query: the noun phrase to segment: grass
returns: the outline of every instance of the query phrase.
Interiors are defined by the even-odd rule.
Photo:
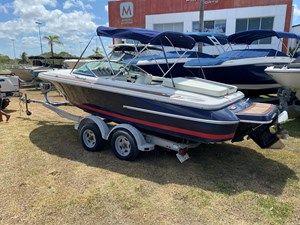
[[[285,141],[286,147],[283,151],[261,150],[251,140],[236,144],[202,145],[190,152],[191,158],[183,164],[179,163],[174,153],[162,151],[144,153],[134,162],[120,161],[110,152],[108,145],[104,151],[92,153],[84,151],[80,144],[77,133],[73,128],[74,124],[61,118],[39,105],[30,105],[33,115],[29,117],[19,110],[20,105],[17,99],[13,99],[8,111],[12,114],[10,123],[0,123],[0,224],[92,224],[96,223],[109,224],[217,224],[300,224],[300,186],[299,182],[300,168],[300,153],[299,120],[290,121],[286,126],[292,137]],[[27,90],[29,97],[42,98],[38,91]],[[72,106],[65,109],[79,115],[84,113]],[[54,92],[52,96],[57,102],[61,98]]]
[[[273,197],[262,197],[264,198],[259,198],[257,203],[258,203],[257,207],[268,219],[274,223],[278,224],[282,224],[287,221],[287,220],[293,212],[293,207],[291,204],[287,203],[280,202]]]

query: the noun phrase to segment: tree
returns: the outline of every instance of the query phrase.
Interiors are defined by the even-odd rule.
[[[54,52],[53,48],[54,44],[62,44],[61,40],[60,42],[60,37],[57,35],[48,35],[50,36],[45,36],[44,39],[45,40],[47,41],[49,46],[50,46],[51,57],[53,58],[54,56]],[[54,61],[53,59],[53,63],[54,65]]]
[[[12,60],[6,55],[4,55],[0,54],[0,64],[3,64],[8,63]]]
[[[93,50],[95,56],[96,55],[100,57],[103,57],[103,55],[99,47],[95,47],[97,48]]]
[[[29,63],[29,59],[28,59],[26,51],[25,53],[24,51],[21,55],[21,60],[18,62],[21,64],[28,64]]]
[[[96,49],[91,50],[95,53],[87,58],[93,58],[100,59],[104,58],[103,54],[98,46],[97,48],[96,46]]]

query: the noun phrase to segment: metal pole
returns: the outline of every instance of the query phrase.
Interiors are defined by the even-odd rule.
[[[40,30],[40,26],[42,23],[38,21],[36,21],[36,23],[38,26],[38,31],[40,42],[41,54],[43,54],[43,50],[41,36]]]
[[[113,76],[116,76],[112,66],[111,63],[110,59],[109,58],[104,45],[102,39],[100,35],[99,38],[99,39],[104,52],[109,64],[111,70],[113,74]]]
[[[76,63],[72,69],[70,73],[71,74],[74,70],[78,64],[80,60],[81,60],[85,52],[89,46],[91,42],[95,36],[92,36],[92,37],[83,51],[78,59]]]
[[[203,32],[204,30],[204,8],[205,0],[199,0],[199,32]],[[198,51],[202,53],[203,51],[203,43],[198,43]]]
[[[13,48],[14,59],[16,59],[16,55],[15,46],[15,39],[11,39]]]

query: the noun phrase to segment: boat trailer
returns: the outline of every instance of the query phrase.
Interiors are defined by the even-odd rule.
[[[54,112],[61,117],[69,120],[75,122],[74,128],[78,131],[82,146],[85,150],[93,152],[102,149],[106,142],[110,140],[112,150],[117,157],[122,160],[133,161],[138,156],[139,152],[143,151],[145,152],[154,150],[156,146],[158,146],[173,151],[177,152],[176,156],[181,163],[189,159],[188,149],[194,148],[200,145],[202,143],[181,143],[166,139],[153,135],[148,134],[140,131],[135,127],[130,124],[123,123],[121,124],[113,124],[98,116],[90,115],[83,117],[75,115],[59,108],[61,106],[66,106],[71,104],[68,102],[51,102],[48,97],[48,95],[52,85],[48,83],[41,84],[42,93],[44,96],[44,100],[36,100],[28,98],[27,94],[21,97],[21,101],[26,105],[26,113],[28,116],[32,115],[29,109],[29,104],[32,103],[40,104]]]

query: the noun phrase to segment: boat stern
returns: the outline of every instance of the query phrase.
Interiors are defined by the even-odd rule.
[[[287,133],[282,126],[288,119],[288,115],[286,111],[280,112],[276,106],[271,104],[258,103],[254,103],[248,100],[246,100],[237,104],[233,110],[240,121],[240,123],[237,129],[235,136],[232,140],[233,142],[242,141],[246,135],[253,140],[257,144],[262,148],[283,148],[284,146],[280,139],[284,139],[287,137]]]

